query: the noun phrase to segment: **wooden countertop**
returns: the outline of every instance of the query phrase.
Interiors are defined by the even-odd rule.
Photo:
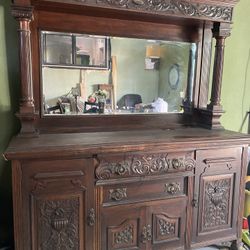
[[[198,148],[200,149],[213,146],[234,145],[246,145],[250,144],[250,135],[224,130],[210,130],[199,128],[180,128],[182,129],[168,130],[142,130],[106,132],[78,133],[54,134],[42,134],[34,138],[27,138],[17,137],[13,138],[5,154],[6,159],[44,158],[73,157],[88,156],[90,157],[95,154],[106,153],[116,153],[140,151],[146,151],[151,152],[155,150],[193,150]]]

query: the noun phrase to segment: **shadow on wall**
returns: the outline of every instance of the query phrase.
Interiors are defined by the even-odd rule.
[[[10,10],[11,0],[0,1],[0,90],[1,88],[0,95],[0,212],[0,248],[6,246],[11,246],[13,243],[12,209],[11,182],[11,169],[10,162],[6,162],[2,155],[7,147],[12,136],[18,132],[20,124],[14,114],[18,110],[19,88],[19,75],[18,54],[17,25],[16,21],[11,17]]]

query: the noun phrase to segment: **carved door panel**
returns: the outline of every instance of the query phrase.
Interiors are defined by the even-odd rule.
[[[29,214],[26,221],[31,220],[27,224],[31,225],[28,230],[30,237],[30,249],[35,250],[59,250],[63,249],[80,250],[85,250],[94,249],[93,245],[94,239],[95,213],[94,194],[93,173],[93,162],[90,158],[89,160],[81,160],[47,161],[35,162],[23,164],[23,171],[25,195],[24,209],[28,208]]]
[[[203,150],[197,152],[197,170],[195,182],[195,192],[196,194],[193,201],[194,209],[193,224],[194,222],[193,238],[193,242],[212,241],[224,237],[237,235],[237,222],[239,198],[239,186],[241,170],[241,155],[242,151],[241,148],[228,148],[226,149],[221,149],[202,151]]]
[[[134,250],[136,249],[141,250],[145,250],[147,242],[151,236],[151,232],[145,223],[145,209],[139,206],[131,205],[125,205],[121,206],[115,206],[103,208],[101,212],[101,250]],[[142,229],[146,227],[146,230]]]
[[[169,200],[159,202],[155,202],[154,205],[149,208],[149,215],[148,219],[150,220],[150,225],[152,225],[152,236],[151,245],[150,249],[154,250],[177,249],[183,249],[185,242],[186,218],[186,212],[187,200],[185,196],[181,198],[177,198]]]

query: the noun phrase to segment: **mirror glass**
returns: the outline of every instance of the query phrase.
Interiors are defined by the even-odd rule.
[[[43,94],[43,115],[94,115],[127,114],[166,113],[182,112],[182,107],[185,102],[192,102],[192,93],[194,85],[194,75],[196,64],[196,44],[192,43],[132,38],[112,37],[97,36],[82,34],[72,34],[41,31],[41,51],[42,55],[41,72],[41,78]]]

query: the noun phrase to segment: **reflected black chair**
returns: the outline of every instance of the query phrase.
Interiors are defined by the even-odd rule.
[[[125,108],[126,109],[134,108],[136,104],[142,103],[142,99],[140,95],[138,94],[127,94],[123,96],[117,103],[118,108],[121,109]]]

